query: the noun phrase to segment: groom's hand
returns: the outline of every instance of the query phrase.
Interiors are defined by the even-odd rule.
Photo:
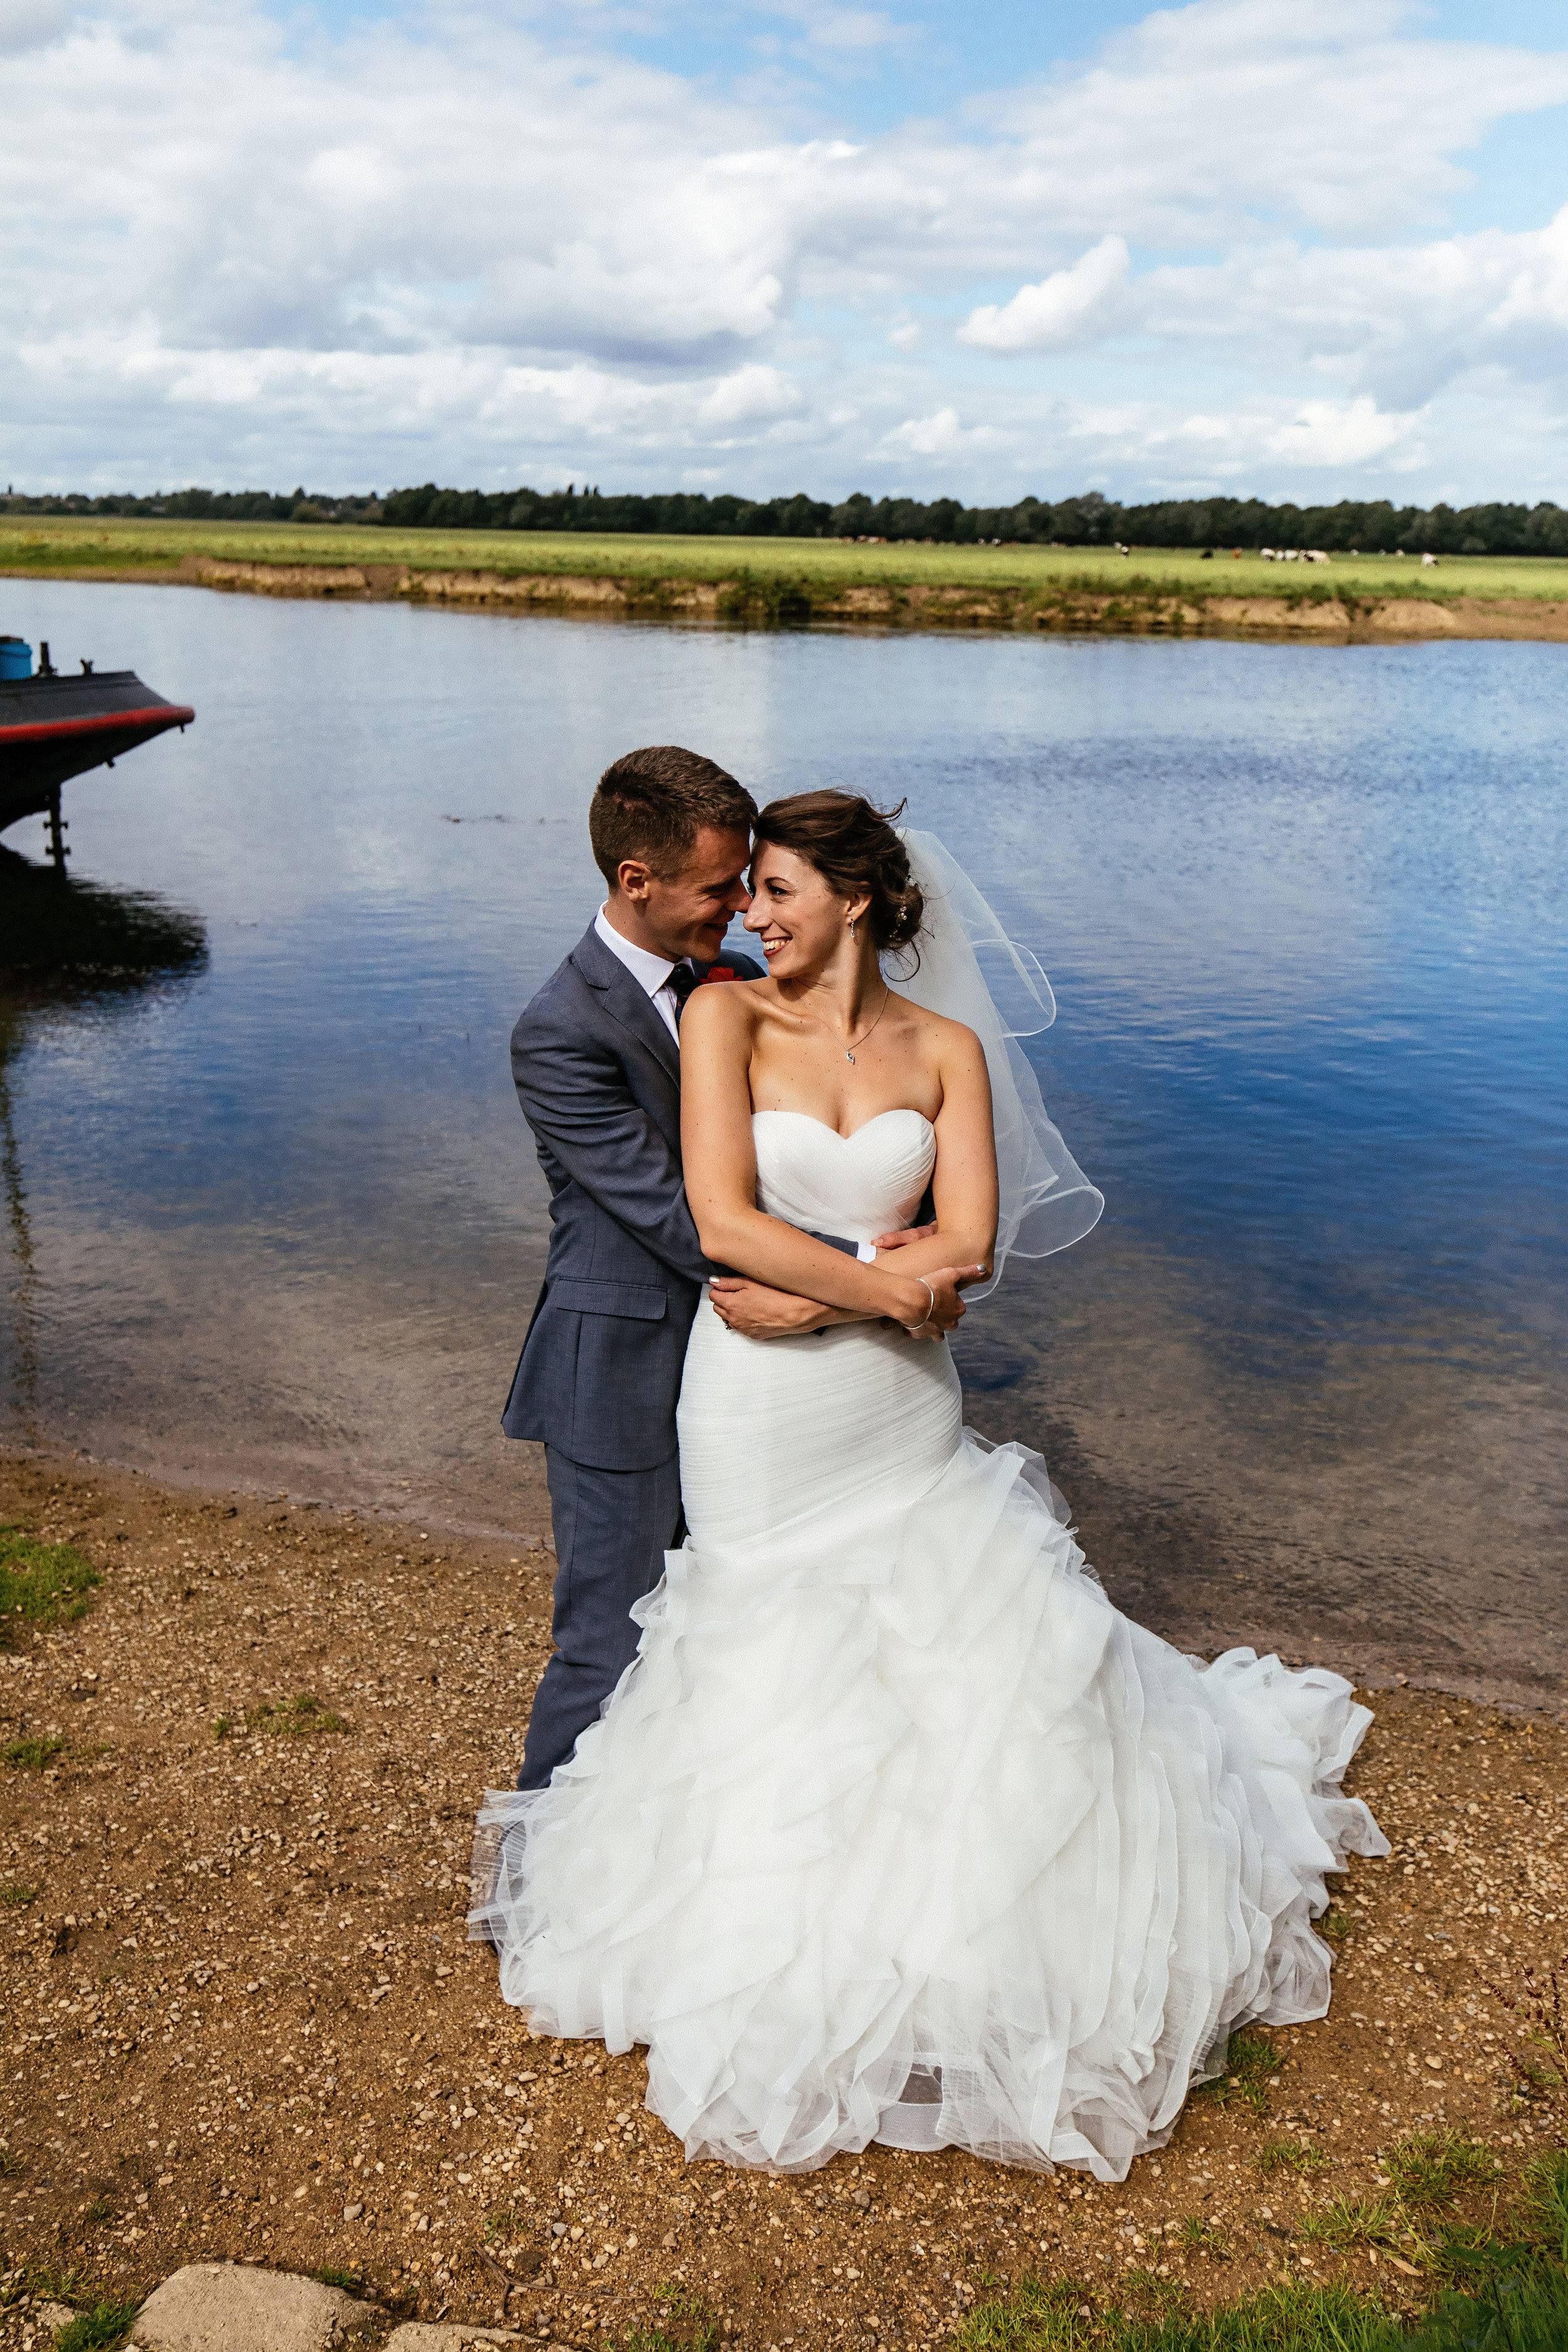
[[[935,1236],[939,1226],[933,1223],[900,1229],[877,1237],[872,1245],[878,1252],[889,1251]]]
[[[709,1284],[711,1305],[729,1328],[753,1339],[768,1339],[812,1331],[832,1318],[832,1310],[808,1299],[768,1287],[745,1277],[716,1277]]]
[[[936,1236],[939,1231],[938,1223],[933,1222],[900,1230],[877,1237],[872,1245],[879,1254],[889,1253],[915,1242],[922,1242]],[[989,1265],[973,1270],[958,1269],[958,1286],[962,1288],[990,1274]]]

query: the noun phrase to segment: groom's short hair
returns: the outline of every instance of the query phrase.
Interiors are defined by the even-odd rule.
[[[618,886],[618,868],[625,860],[639,859],[663,880],[680,869],[694,846],[699,831],[705,826],[750,834],[757,814],[755,803],[742,786],[714,761],[677,746],[652,746],[623,754],[603,772],[591,804],[588,827],[595,861],[613,890]]]

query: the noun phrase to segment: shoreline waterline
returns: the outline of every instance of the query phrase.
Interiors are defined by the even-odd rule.
[[[1429,569],[1414,558],[1336,556],[1330,567],[1280,566],[1252,555],[1206,562],[1190,551],[1063,549],[419,530],[0,517],[0,577],[17,580],[205,587],[229,593],[728,627],[912,632],[1001,632],[1382,645],[1437,640],[1568,642],[1568,562],[1449,557]]]
[[[165,1496],[171,1504],[194,1510],[236,1505],[377,1524],[383,1530],[418,1529],[418,1539],[552,1558],[554,1549],[543,1447],[504,1440],[515,1465],[518,1506],[511,1527],[469,1521],[453,1516],[447,1500],[395,1495],[368,1480],[320,1478],[288,1485],[258,1475],[257,1467],[231,1475],[209,1461],[199,1469],[154,1459],[143,1463],[100,1454],[62,1443],[0,1440],[0,1477],[41,1472],[61,1481],[133,1481],[137,1492]],[[1506,1677],[1490,1688],[1484,1672],[1450,1676],[1355,1660],[1349,1628],[1342,1644],[1296,1630],[1270,1640],[1249,1626],[1230,1635],[1215,1625],[1176,1622],[1164,1626],[1140,1615],[1138,1592],[1124,1591],[1114,1565],[1102,1577],[1113,1605],[1179,1648],[1207,1660],[1243,1645],[1279,1657],[1289,1667],[1318,1666],[1343,1675],[1369,1701],[1399,1694],[1495,1712],[1519,1723],[1568,1724],[1568,1699],[1528,1695]],[[1123,1558],[1134,1531],[1116,1528],[1106,1549],[1114,1561]],[[1076,1532],[1085,1535],[1070,1492],[1067,1497]]]
[[[275,1476],[265,1475],[259,1464],[223,1465],[210,1456],[199,1464],[99,1453],[65,1442],[0,1437],[0,1472],[32,1466],[75,1477],[131,1478],[188,1501],[191,1506],[233,1502],[374,1518],[384,1525],[437,1529],[444,1539],[482,1546],[552,1545],[550,1505],[542,1446],[506,1442],[515,1457],[517,1504],[513,1525],[455,1517],[448,1500],[392,1492],[384,1478],[322,1475],[316,1466],[280,1461]]]

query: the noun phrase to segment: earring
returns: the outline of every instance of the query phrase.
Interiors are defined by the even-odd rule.
[[[853,919],[848,928],[850,939],[853,942],[857,939],[858,919]]]

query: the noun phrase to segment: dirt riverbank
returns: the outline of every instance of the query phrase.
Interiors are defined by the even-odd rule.
[[[1059,634],[1264,636],[1328,642],[1398,642],[1445,637],[1568,642],[1568,601],[1414,594],[1382,598],[1328,592],[1201,595],[1135,575],[1113,588],[1070,579],[1036,587],[879,583],[851,584],[744,577],[717,580],[474,570],[426,570],[392,564],[261,563],[185,555],[173,576],[182,583],[236,593],[355,601],[392,600],[458,609],[507,609],[594,618],[668,619],[735,625],[1038,630]]]
[[[661,2320],[677,2343],[715,2333],[760,2352],[942,2344],[978,2303],[1026,2273],[1079,2280],[1092,2307],[1236,2296],[1270,2278],[1341,2278],[1419,2302],[1426,2290],[1415,2238],[1331,2244],[1310,2232],[1333,2199],[1374,2193],[1387,2153],[1411,2134],[1453,2129],[1485,2146],[1466,2208],[1480,2220],[1563,2124],[1552,2092],[1521,2096],[1518,2033],[1506,2005],[1524,1970],[1568,1948],[1568,1727],[1405,1690],[1376,1694],[1377,1722],[1352,1777],[1395,1843],[1389,1861],[1354,1864],[1327,1927],[1339,1955],[1333,2012],[1322,2025],[1258,2036],[1226,2092],[1192,2098],[1171,2146],[1116,2188],[884,2149],[785,2181],[694,2166],[644,2106],[641,2054],[538,2039],[498,2000],[492,1957],[465,1942],[466,1864],[479,1792],[514,1776],[531,1692],[547,1654],[550,1563],[543,1484],[529,1465],[537,1540],[493,1548],[352,1512],[171,1490],[76,1460],[0,1456],[0,1522],[78,1546],[101,1579],[79,1622],[5,1634],[0,1909],[0,2252],[13,2283],[121,2301],[202,2257],[362,2275],[385,2302],[584,2347]],[[0,2315],[0,2347],[21,2347],[29,2324],[18,2302]]]
[[[1323,642],[1397,642],[1444,637],[1568,641],[1568,563],[1448,557],[1434,569],[1402,554],[1336,554],[1327,565],[1279,565],[1245,551],[1205,562],[1193,550],[953,546],[900,543],[234,525],[163,520],[0,517],[0,578],[196,585],[232,593],[345,601],[392,600],[438,608],[675,622],[714,626],[807,626],[1262,637]],[[6,601],[25,619],[26,594],[15,592]]]
[[[1321,593],[1198,595],[1135,575],[1114,588],[1070,579],[1038,587],[878,583],[850,584],[740,578],[716,581],[473,571],[423,571],[405,566],[247,564],[189,555],[181,560],[180,578],[196,584],[252,593],[398,600],[469,609],[511,608],[607,617],[677,618],[736,623],[932,628],[958,627],[1079,633],[1277,636],[1368,642],[1456,637],[1568,641],[1568,602],[1412,595],[1380,599]]]

